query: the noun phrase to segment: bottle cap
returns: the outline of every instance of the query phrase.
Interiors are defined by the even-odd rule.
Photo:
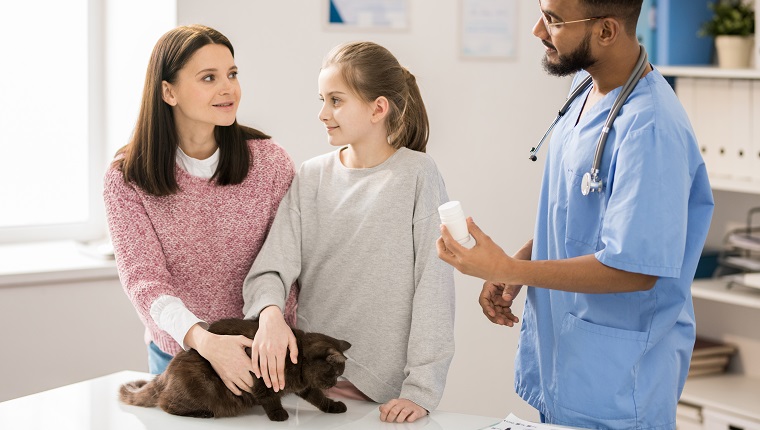
[[[438,210],[441,218],[447,218],[459,215],[463,216],[463,210],[461,205],[459,201],[450,201],[439,206]]]

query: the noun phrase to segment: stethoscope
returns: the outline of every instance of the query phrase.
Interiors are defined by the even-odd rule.
[[[590,171],[584,174],[581,184],[581,192],[585,196],[592,192],[602,192],[603,182],[599,177],[599,171],[603,152],[608,135],[614,121],[619,111],[625,103],[628,97],[645,73],[648,65],[646,50],[640,44],[640,53],[634,69],[615,100],[606,120],[597,144],[593,163]],[[577,97],[592,85],[592,77],[588,76],[575,88],[559,111],[556,117],[536,147],[531,148],[529,160],[537,161],[537,152],[557,123]]]

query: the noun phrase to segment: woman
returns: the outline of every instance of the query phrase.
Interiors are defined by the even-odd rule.
[[[251,346],[251,340],[241,336],[222,336],[209,333],[207,322],[229,317],[243,317],[242,283],[267,234],[278,206],[294,175],[293,164],[287,153],[262,132],[239,125],[235,119],[241,95],[232,45],[224,35],[209,27],[194,25],[175,28],[164,35],[156,44],[149,63],[139,115],[132,139],[117,155],[105,177],[104,199],[121,282],[146,328],[150,372],[162,373],[172,356],[182,349],[194,348],[209,361],[230,390],[239,395],[253,384],[251,362],[243,348]]]

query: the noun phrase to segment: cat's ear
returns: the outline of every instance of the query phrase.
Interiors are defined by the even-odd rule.
[[[328,354],[326,358],[326,361],[331,364],[342,364],[346,362],[346,358],[341,352],[334,348],[329,348],[327,351]]]
[[[351,347],[351,344],[348,342],[343,340],[339,340],[338,343],[338,347],[341,352],[345,352],[347,350]]]

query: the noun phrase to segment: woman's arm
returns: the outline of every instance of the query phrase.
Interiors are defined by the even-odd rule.
[[[194,348],[210,361],[229,389],[237,395],[243,390],[249,390],[253,382],[249,372],[250,364],[244,351],[240,346],[242,340],[229,336],[212,335],[204,329],[205,324],[182,304],[180,287],[172,283],[162,246],[138,192],[132,185],[125,182],[119,170],[113,169],[106,174],[104,197],[110,233],[114,246],[120,280],[128,296],[146,327],[153,326],[170,334],[180,345]],[[248,367],[236,367],[231,363],[240,362],[244,359]],[[250,346],[250,340],[246,338],[246,346]]]

